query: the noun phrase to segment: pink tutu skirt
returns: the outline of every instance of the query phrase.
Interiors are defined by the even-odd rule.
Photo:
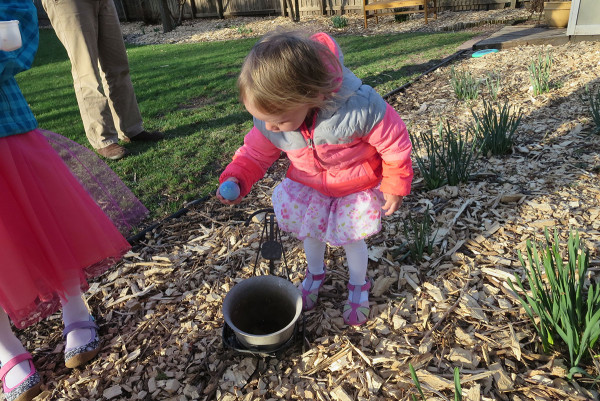
[[[368,189],[339,198],[326,196],[314,189],[286,178],[274,189],[272,197],[273,206],[279,228],[284,231],[292,233],[300,240],[310,237],[334,246],[341,246],[371,236],[381,230],[381,208],[384,203],[383,193],[377,188]]]
[[[17,328],[24,328],[57,311],[67,283],[79,283],[84,291],[89,287],[86,279],[100,275],[117,262],[131,247],[117,226],[126,234],[128,228],[142,220],[148,212],[105,163],[89,150],[57,134],[46,131],[35,130],[27,133],[0,138],[0,304]]]

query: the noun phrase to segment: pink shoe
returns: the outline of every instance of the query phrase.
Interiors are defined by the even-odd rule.
[[[41,382],[40,377],[32,361],[32,356],[28,353],[23,353],[12,359],[0,368],[0,378],[3,383],[3,391],[6,401],[30,401],[38,395],[41,391]],[[17,385],[10,389],[5,384],[5,376],[12,368],[24,360],[29,360],[30,370],[30,374],[26,377]]]
[[[368,320],[370,309],[368,300],[359,304],[361,296],[361,292],[365,291],[369,291],[371,287],[371,283],[368,278],[366,282],[363,286],[353,285],[348,283],[347,287],[349,291],[349,299],[345,302],[343,310],[343,317],[344,321],[347,325],[358,326],[362,325]]]
[[[323,285],[325,277],[325,269],[323,273],[317,275],[311,274],[307,267],[305,278],[301,284],[300,287],[302,294],[303,310],[306,311],[312,310],[315,306],[318,299],[318,293],[320,289]],[[310,290],[306,290],[305,287],[311,288],[314,281],[320,281],[320,285],[316,289]]]

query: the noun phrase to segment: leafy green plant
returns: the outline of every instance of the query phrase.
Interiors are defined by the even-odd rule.
[[[436,136],[432,131],[428,131],[417,137],[416,135],[410,134],[411,141],[415,150],[413,153],[417,165],[422,175],[425,187],[429,190],[441,187],[445,184],[445,175],[438,157],[438,153],[439,143],[438,139],[439,135]]]
[[[489,72],[485,79],[485,84],[488,92],[491,99],[495,101],[498,99],[498,94],[500,89],[501,83],[501,78],[500,74],[493,72]]]
[[[235,26],[236,31],[240,34],[244,35],[249,34],[253,32],[251,28],[246,27],[243,23],[242,25]]]
[[[441,123],[436,134],[432,131],[424,132],[419,139],[411,134],[411,140],[416,151],[414,153],[417,165],[424,179],[425,185],[428,189],[438,188],[446,184],[453,185],[468,181],[472,165],[477,158],[476,141],[469,141],[469,129],[463,137],[459,132],[454,132],[449,123],[445,124]],[[424,152],[427,156],[420,156]]]
[[[554,231],[554,243],[545,229],[545,244],[534,244],[529,239],[526,243],[527,263],[519,251],[519,260],[526,273],[530,289],[526,290],[519,276],[515,274],[515,282],[524,295],[519,295],[512,281],[508,280],[509,285],[517,295],[527,315],[533,324],[542,342],[545,353],[558,346],[558,340],[562,340],[569,353],[570,370],[567,377],[571,379],[575,373],[587,374],[579,365],[583,358],[592,350],[600,335],[600,283],[590,284],[586,283],[586,275],[589,265],[589,252],[580,240],[578,233],[570,232],[567,244],[568,251],[567,262],[564,263],[559,247],[558,231]]]
[[[450,84],[459,100],[474,100],[478,98],[480,89],[480,82],[472,76],[470,72],[466,70],[457,70],[453,67],[451,67],[450,76]]]
[[[348,25],[348,21],[345,17],[336,15],[331,18],[332,23],[335,28],[343,28],[347,26]]]
[[[404,232],[407,239],[409,252],[413,260],[418,263],[423,260],[423,256],[425,253],[429,254],[433,253],[433,248],[437,234],[437,231],[432,234],[432,229],[431,218],[429,212],[429,206],[427,206],[426,210],[421,218],[414,218],[410,216],[405,220],[403,220]]]
[[[409,20],[410,17],[409,14],[394,14],[394,18],[395,22],[401,23]],[[395,7],[394,12],[398,12],[403,11],[408,9],[406,8],[396,8]]]
[[[544,54],[539,53],[536,59],[531,62],[528,68],[534,96],[550,91],[550,71],[553,60],[551,53],[548,52]]]
[[[595,125],[593,132],[595,134],[600,134],[600,88],[595,93],[591,93],[588,87],[586,85],[586,93],[588,97],[589,101],[589,106],[591,115]]]
[[[460,382],[460,372],[458,367],[454,367],[454,401],[462,401],[462,388]],[[417,376],[414,368],[410,362],[409,364],[409,368],[412,380],[416,387],[422,400],[422,401],[426,401],[426,399],[419,380]],[[411,394],[412,401],[417,401],[416,395]]]
[[[509,153],[512,148],[514,135],[522,117],[521,109],[516,109],[513,113],[508,101],[502,106],[498,105],[496,109],[492,103],[489,103],[484,100],[483,104],[484,109],[480,115],[471,108],[471,112],[474,118],[474,125],[469,125],[468,129],[472,131],[480,147],[480,151],[485,154],[501,155]]]
[[[475,148],[476,140],[469,141],[469,131],[467,130],[464,136],[458,132],[454,132],[450,126],[449,121],[445,127],[442,123],[439,130],[440,144],[438,155],[441,165],[445,172],[447,184],[452,186],[467,182],[470,176],[472,166],[477,156],[477,152]]]
[[[422,389],[421,386],[420,382],[416,374],[416,372],[414,368],[410,362],[409,364],[409,368],[411,376],[412,379],[423,401],[426,401],[426,399]],[[412,401],[416,401],[417,399],[415,395],[411,395]]]
[[[458,367],[454,367],[454,379],[455,393],[454,400],[457,401],[462,401],[462,389],[460,381],[460,372]]]

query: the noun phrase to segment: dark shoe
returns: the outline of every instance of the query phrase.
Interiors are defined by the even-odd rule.
[[[156,142],[161,140],[164,139],[164,134],[161,133],[156,131],[150,132],[144,130],[140,133],[132,137],[128,138],[129,140],[130,141],[125,140],[125,142],[131,142],[129,141],[139,142],[137,141],[144,142]]]
[[[96,148],[96,152],[103,157],[112,160],[118,160],[126,156],[130,153],[127,149],[116,143],[113,143],[103,148],[97,149]]]

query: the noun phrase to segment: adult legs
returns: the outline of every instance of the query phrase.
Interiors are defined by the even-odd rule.
[[[99,65],[99,27],[98,18],[100,6],[98,0],[41,0],[56,33],[66,50],[72,65],[72,73],[75,92],[86,135],[91,145],[97,150],[118,142],[118,137],[113,120],[108,99],[102,87]]]
[[[104,92],[108,97],[108,101],[119,136],[123,139],[133,137],[143,131],[142,119],[135,94],[131,79],[127,55],[116,8],[113,0],[99,0],[98,22],[98,54],[103,78]]]

